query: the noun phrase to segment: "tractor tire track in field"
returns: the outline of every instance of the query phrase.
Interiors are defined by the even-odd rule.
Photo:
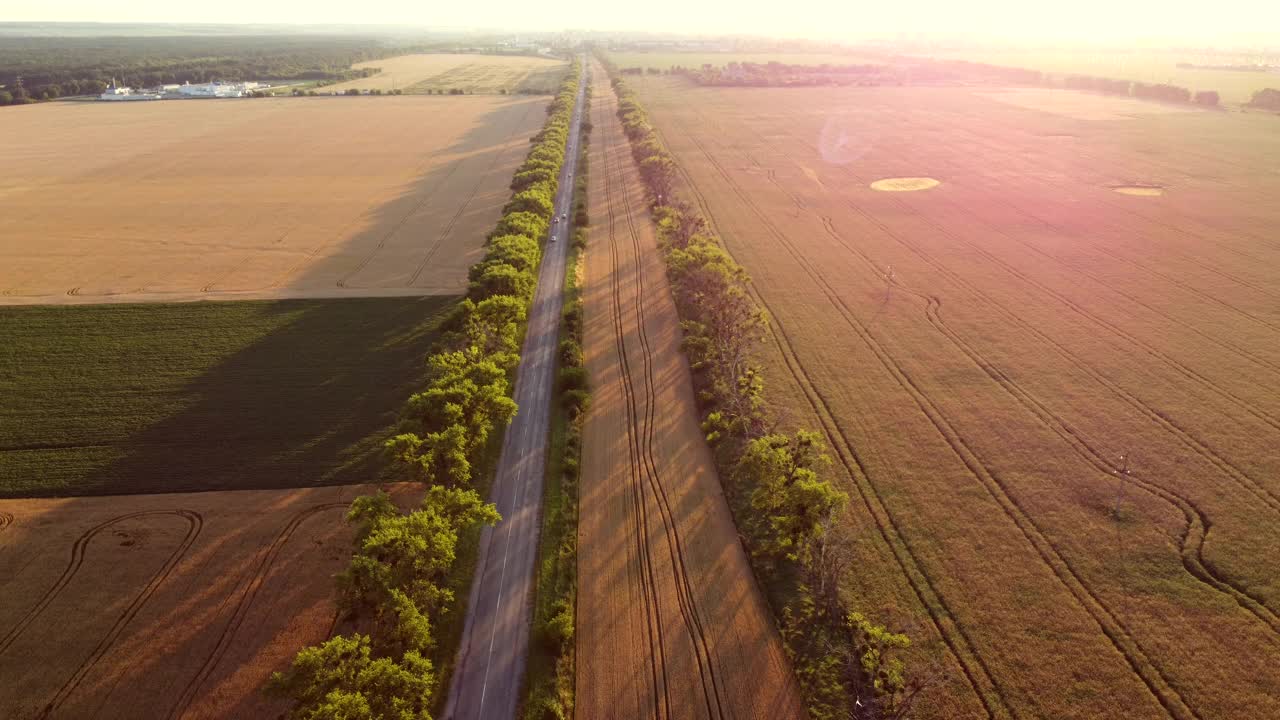
[[[1035,326],[1005,307],[946,267],[918,246],[892,231],[883,223],[851,201],[846,199],[846,204],[878,227],[888,236],[958,284],[980,297],[1034,335],[1057,348],[1061,354],[1079,368],[1097,379],[1149,418],[1174,435],[1187,447],[1208,461],[1274,511],[1280,512],[1280,498],[1259,481],[1213,448],[1210,444],[1095,371],[1076,355],[1046,335]],[[915,214],[944,235],[967,245],[1021,279],[1055,296],[1074,310],[1110,329],[1119,337],[1150,351],[1163,359],[1163,354],[1114,325],[1093,315],[1073,302],[1006,265],[992,254],[960,238],[920,213]],[[1185,370],[1184,377],[1198,379],[1209,388],[1234,400],[1238,397],[1170,357],[1166,359],[1177,368]],[[1280,421],[1264,411],[1249,404],[1240,407],[1279,431]],[[876,272],[880,272],[869,259],[863,256]],[[900,206],[907,212],[911,208],[904,203]],[[828,227],[828,233],[834,232],[834,227]],[[840,240],[848,249],[852,246]]]
[[[1211,295],[1157,271],[1137,261],[1123,257],[1102,244],[1088,240],[1091,234],[1086,233],[1080,239],[1094,249],[1126,262],[1210,301],[1220,305],[1250,320],[1274,330],[1280,330],[1279,326]],[[1123,204],[1097,197],[1097,203],[1127,215],[1159,226],[1164,229],[1190,237],[1202,245],[1212,244],[1209,238],[1178,225],[1137,211],[1133,204]],[[1274,299],[1280,295],[1206,264],[1184,251],[1180,255],[1193,264]],[[1072,271],[1083,275],[1119,293],[1112,285],[1045,252],[1022,238],[1010,237],[1033,251]],[[1064,187],[1050,181],[1038,178],[1034,173],[1029,173],[1023,178],[1053,191],[1049,196],[1054,197],[1070,196]],[[1006,200],[1003,205],[1051,230],[1058,230],[1053,224],[1037,214]],[[1280,370],[1280,365],[1254,356],[1247,351],[1221,340],[1213,340],[1275,370]],[[1142,305],[1170,320],[1202,334],[1196,327],[1120,292],[1131,301]],[[1013,157],[1008,151],[1003,151],[989,143],[985,143],[987,152],[1004,153],[1006,159]],[[1111,227],[1124,231],[1124,228],[1111,223]],[[1233,234],[1249,236],[1245,233],[1233,231]],[[979,138],[975,133],[970,132],[970,137]],[[960,210],[974,214],[962,206]]]
[[[1205,219],[1193,218],[1177,213],[1176,209],[1169,214],[1176,220],[1171,221],[1138,212],[1136,205],[1098,200],[1102,204],[1158,225],[1165,229],[1190,238],[1202,245],[1206,243],[1212,244],[1204,234],[1186,228],[1189,223],[1207,228],[1212,231],[1225,231],[1243,238],[1255,241],[1267,247],[1280,248],[1280,241],[1241,229],[1226,229],[1214,225]],[[983,136],[965,127],[963,123],[954,123],[948,126],[949,130],[964,132],[974,141],[985,146],[985,151],[1003,153],[1007,157],[1014,157],[1011,153],[998,147]],[[1268,295],[1278,296],[1272,291],[1261,288],[1204,264],[1193,256],[1184,252],[1184,256],[1203,267]],[[1113,163],[1117,158],[1084,153],[1078,145],[1072,154],[1080,159],[1092,161],[1093,166],[1101,166]],[[1185,168],[1185,162],[1180,164],[1157,163],[1147,158],[1148,162],[1166,172],[1182,172]],[[1256,262],[1266,262],[1237,248],[1226,246],[1226,250]],[[1236,163],[1225,163],[1231,168],[1248,172],[1254,171],[1253,167]],[[1016,131],[1015,127],[1006,123],[1002,125],[999,134],[1005,136]],[[1179,155],[1185,158],[1189,146],[1183,145],[1178,148]],[[1148,173],[1129,172],[1131,177],[1150,177]],[[1264,203],[1270,201],[1271,197],[1258,197],[1255,202]],[[1198,157],[1222,161],[1219,157],[1198,155]],[[1176,218],[1184,218],[1187,222],[1178,222]]]
[[[1100,598],[1087,587],[1076,571],[1018,502],[1014,500],[998,475],[991,471],[939,408],[861,322],[823,276],[736,183],[728,172],[694,136],[686,134],[744,203],[757,215],[762,224],[788,251],[822,290],[834,308],[919,408],[942,438],[1038,554],[1044,564],[1097,624],[1103,633],[1170,716],[1179,719],[1201,717],[1182,697]]]
[[[438,191],[466,161],[466,156],[455,161],[443,177],[398,221],[392,229],[381,238],[375,248],[359,263],[358,267],[342,276],[336,283],[336,287],[347,288],[346,282],[369,263],[390,237],[414,214],[433,198]],[[283,272],[271,283],[263,289],[277,289],[300,268],[310,262],[336,239],[344,236],[349,228],[361,219],[357,217],[350,220],[334,235],[316,245],[300,259]],[[430,159],[419,167],[418,173],[430,166]]]
[[[100,532],[122,521],[146,517],[178,517],[188,522],[187,532],[179,546],[169,556],[140,592],[118,616],[112,626],[41,711],[40,718],[46,718],[60,707],[85,679],[93,668],[112,647],[128,625],[146,604],[181,560],[200,534],[203,527],[203,518],[200,513],[184,509],[172,510],[146,511],[127,514],[105,521],[83,533],[73,544],[69,563],[62,574],[29,612],[0,641],[0,654],[8,649],[29,625],[54,601],[77,574],[83,564],[89,544]]]
[[[430,202],[435,196],[439,189],[447,183],[459,167],[465,162],[465,158],[461,158],[452,165],[447,173],[416,203],[386,232],[382,236],[377,243],[356,266],[340,277],[335,283],[337,287],[347,288],[347,281],[364,269],[371,261],[384,247],[387,241],[393,236],[406,224],[408,220]],[[308,257],[314,257],[318,248]]]
[[[1076,313],[1161,361],[1188,379],[1202,386],[1275,429],[1280,431],[1280,419],[1220,385],[1202,374],[1127,332],[1118,326],[1092,313],[1069,298],[1042,284],[1001,260],[986,250],[959,236],[922,214],[913,213],[940,233],[971,248],[1025,283],[1033,286],[1050,295]],[[898,242],[919,255],[923,252],[893,233],[866,211],[846,197],[844,203],[865,218],[878,225]],[[846,168],[846,174],[857,182],[862,183],[866,180]],[[818,148],[792,135],[792,139],[816,152]],[[904,211],[912,211],[911,206],[901,199],[895,200]],[[1280,498],[1264,490],[1270,496],[1269,505],[1280,504]],[[1009,237],[998,228],[990,228],[997,233]]]
[[[942,275],[981,298],[1015,324],[1056,349],[1059,355],[1123,399],[1132,407],[1179,439],[1188,449],[1204,458],[1249,492],[1258,494],[1247,475],[1182,428],[1089,366],[1063,346],[948,268],[901,237],[868,213],[860,211],[864,218],[875,224],[887,235],[913,251]],[[1221,575],[1203,555],[1203,546],[1213,525],[1205,512],[1184,496],[1130,472],[1126,476],[1145,491],[1172,506],[1182,514],[1186,523],[1180,542],[1180,556],[1185,568],[1192,577],[1216,591],[1225,593],[1274,632],[1280,632],[1280,617],[1259,598]],[[1078,456],[1109,477],[1115,477],[1123,469],[1077,433],[1070,423],[1052,411],[1046,403],[1018,384],[947,325],[941,315],[942,300],[934,295],[911,290],[894,278],[891,283],[924,301],[927,320],[990,378],[1064,440]],[[856,245],[845,240],[837,231],[832,218],[822,215],[823,228],[831,238],[860,259],[875,275],[880,273],[880,266]],[[802,200],[771,176],[771,182],[800,208],[806,207]]]
[[[853,480],[861,500],[876,524],[877,530],[888,547],[917,599],[928,614],[934,629],[955,659],[974,695],[983,705],[989,718],[1018,717],[1016,712],[965,629],[957,620],[947,601],[936,588],[871,479],[871,474],[834,414],[829,402],[809,375],[784,327],[775,320],[767,325],[770,336],[780,351],[790,373],[804,393],[839,461]],[[703,212],[714,227],[715,221],[711,206],[686,171],[680,168],[688,187],[697,197]],[[779,317],[752,282],[751,293],[773,318]]]
[[[230,647],[282,550],[299,526],[309,519],[329,510],[349,508],[350,503],[332,502],[314,506],[296,513],[286,524],[267,549],[255,568],[229,619],[220,632],[216,644],[197,672],[188,682],[183,691],[167,715],[171,719],[181,718],[196,697],[201,687]]]
[[[660,607],[655,598],[656,583],[652,567],[644,516],[645,506],[641,492],[643,481],[640,476],[646,469],[640,458],[639,442],[636,437],[637,425],[636,401],[625,344],[625,331],[621,304],[620,269],[615,231],[614,209],[611,202],[606,202],[610,242],[610,309],[615,338],[615,351],[618,357],[620,382],[625,402],[627,416],[626,429],[631,480],[630,504],[632,511],[629,517],[635,538],[635,548],[640,567],[638,575],[650,649],[647,653],[654,701],[654,717],[659,720],[672,717]],[[601,132],[603,156],[607,161],[609,150],[605,132]],[[611,183],[607,163],[605,169],[606,189]]]
[[[4,653],[25,630],[59,595],[76,575],[82,566],[87,546],[98,533],[119,522],[142,517],[163,516],[177,516],[187,520],[191,527],[185,540],[170,557],[144,589],[147,599],[154,590],[153,583],[161,574],[166,575],[183,556],[202,528],[203,518],[199,513],[184,509],[174,510],[142,511],[118,516],[103,522],[82,533],[73,544],[69,563],[55,583],[38,599],[36,603],[0,640],[0,654]]]
[[[947,325],[941,315],[942,302],[939,297],[910,289],[895,279],[893,285],[924,301],[926,319],[991,379],[1069,445],[1076,454],[1107,477],[1114,477],[1125,470],[1077,432],[1069,422],[1052,411],[1045,402],[1021,386]],[[1192,577],[1215,590],[1229,595],[1243,608],[1276,632],[1280,634],[1280,616],[1265,605],[1265,601],[1222,576],[1203,555],[1203,547],[1212,526],[1207,514],[1188,498],[1165,487],[1127,471],[1124,478],[1173,507],[1183,515],[1186,525],[1179,540],[1180,554],[1184,567]],[[1006,309],[988,300],[995,308],[1039,338],[1056,348],[1061,356],[1127,401],[1151,420],[1159,424],[1167,424],[1159,414],[1084,364],[1063,347]],[[827,233],[857,255],[874,270],[878,267],[872,260],[838,235],[830,218],[822,217]],[[960,278],[954,276],[953,281],[966,285]],[[1175,434],[1181,430],[1169,424]],[[1192,444],[1192,452],[1201,452]],[[939,270],[950,276],[939,264]]]
[[[972,248],[1021,279],[1053,295],[1072,309],[1111,331],[1119,337],[1141,347],[1167,363],[1186,377],[1203,385],[1275,429],[1280,430],[1280,420],[1157,350],[1112,324],[1093,315],[1067,298],[1031,279],[976,245],[956,235],[923,214],[913,213],[940,233]],[[1232,463],[1201,439],[1109,381],[1104,380],[1108,386],[1115,388],[1148,416],[1180,437],[1185,444],[1235,480],[1274,510],[1280,511],[1280,498],[1242,469]],[[1064,355],[1079,360],[1060,344],[1050,339],[1034,326],[1001,305],[935,260],[919,247],[888,228],[885,224],[846,197],[844,203],[864,218],[878,227],[889,237],[955,281],[986,300],[1022,326],[1061,350]],[[846,170],[846,174],[856,182],[865,183],[866,179]],[[912,206],[901,200],[897,200],[898,206],[909,213]],[[1095,375],[1080,361],[1076,365]],[[997,227],[993,231],[1003,234]]]
[[[476,183],[467,199],[457,210],[443,229],[438,235],[436,240],[415,270],[407,285],[412,286],[417,281],[447,237],[451,234],[454,227],[476,196],[480,188],[499,164],[501,159],[505,156],[506,151],[496,152],[494,158]],[[514,123],[511,130],[507,133],[507,137],[514,133],[514,128],[522,126],[530,111],[528,107],[518,123]]]
[[[709,718],[725,718],[725,710],[722,703],[720,686],[716,676],[716,665],[689,579],[677,522],[659,472],[653,448],[656,419],[656,381],[653,370],[653,351],[648,338],[644,304],[647,294],[645,289],[643,252],[635,226],[632,209],[625,185],[625,179],[616,159],[610,163],[607,144],[605,148],[606,180],[605,185],[609,208],[611,246],[614,251],[616,277],[616,239],[613,184],[615,179],[623,185],[621,206],[634,255],[637,291],[634,295],[637,332],[642,352],[645,398],[645,415],[643,422],[642,458],[648,483],[658,504],[667,540],[672,566],[676,571],[675,582],[678,604],[695,651],[701,685]]]

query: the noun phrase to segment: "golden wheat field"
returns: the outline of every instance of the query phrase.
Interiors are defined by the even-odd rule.
[[[839,527],[850,604],[913,635],[913,663],[939,662],[946,678],[920,707],[926,716],[1094,718],[1122,713],[1131,718],[1255,718],[1280,716],[1280,366],[1280,163],[1280,134],[1274,117],[1197,111],[1165,112],[1161,105],[1060,91],[998,91],[963,88],[719,89],[693,87],[676,78],[636,78],[632,83],[685,175],[686,191],[707,213],[772,317],[765,345],[770,394],[785,407],[787,422],[822,430],[851,503]]]
[[[260,692],[271,672],[286,667],[299,648],[348,629],[339,624],[332,576],[344,568],[350,555],[351,529],[341,518],[354,497],[377,489],[368,485],[320,488],[0,501],[0,677],[0,716],[20,720],[35,718],[222,718],[275,717],[288,707]],[[410,503],[415,491],[406,485],[389,487],[401,503]]]
[[[322,92],[340,92],[353,88],[358,89],[401,90],[407,93],[456,89],[469,93],[516,92],[523,89],[536,89],[548,93],[552,92],[568,68],[567,63],[559,59],[528,56],[507,56],[452,53],[426,53],[399,56],[355,64],[355,69],[376,68],[381,72],[370,77],[324,86]]]
[[[466,269],[480,257],[484,232],[491,227],[508,195],[509,176],[527,151],[527,139],[545,119],[542,98],[386,96],[167,101],[132,103],[58,103],[7,109],[0,118],[0,155],[6,159],[0,190],[6,221],[0,225],[0,304],[458,293],[466,284]]]

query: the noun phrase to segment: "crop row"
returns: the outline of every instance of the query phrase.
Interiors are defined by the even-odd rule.
[[[469,292],[446,323],[437,351],[428,357],[428,387],[408,399],[403,412],[399,434],[385,442],[388,454],[405,478],[425,483],[428,490],[419,508],[404,513],[385,493],[356,498],[346,518],[356,526],[353,561],[338,579],[340,608],[365,631],[334,637],[298,653],[288,671],[274,674],[267,691],[293,701],[290,718],[331,717],[428,717],[441,682],[430,658],[437,649],[436,630],[455,607],[454,568],[461,542],[481,526],[499,521],[498,511],[472,485],[479,468],[486,465],[517,408],[511,394],[527,317],[536,285],[542,240],[551,222],[560,169],[563,164],[581,69],[577,60],[549,106],[546,126],[530,140],[534,146],[512,180],[513,195],[487,242],[485,257],[471,268]]]

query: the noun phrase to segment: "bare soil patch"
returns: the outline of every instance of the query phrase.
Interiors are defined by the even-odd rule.
[[[337,618],[332,577],[350,558],[350,532],[342,517],[354,496],[375,490],[367,485],[315,489],[0,501],[0,511],[14,518],[0,536],[0,678],[0,716],[8,718],[186,718],[275,717],[287,708],[264,698],[260,690],[272,671],[285,668],[299,648],[330,636]],[[403,504],[416,495],[410,485],[389,488]]]
[[[889,178],[877,180],[871,183],[869,187],[874,190],[886,192],[912,192],[932,189],[942,184],[937,179],[925,177],[903,177],[899,178]]]
[[[0,116],[0,156],[6,157],[0,192],[7,213],[0,227],[0,304],[257,298],[455,293],[465,287],[467,269],[479,256],[484,234],[498,216],[512,172],[544,116],[541,99],[485,97],[328,97],[141,103],[53,103],[13,109]]]

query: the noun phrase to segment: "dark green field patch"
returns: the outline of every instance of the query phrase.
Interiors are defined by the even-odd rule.
[[[66,307],[0,307],[0,497],[101,494],[291,487],[376,481],[385,473],[379,447],[396,421],[403,402],[423,382],[424,361],[441,320],[456,297],[419,297]]]

